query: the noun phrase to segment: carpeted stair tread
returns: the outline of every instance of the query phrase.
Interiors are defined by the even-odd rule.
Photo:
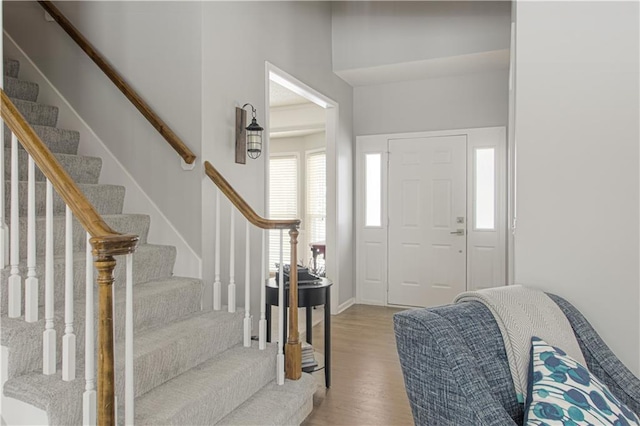
[[[133,258],[133,275],[135,285],[171,276],[176,255],[176,250],[174,246],[143,244],[138,246]],[[85,263],[86,257],[84,252],[74,253],[74,294],[76,299],[84,298],[85,290]],[[54,287],[54,297],[56,305],[63,303],[64,298],[65,264],[63,256],[54,256],[54,282],[59,284]],[[125,266],[124,257],[118,255],[117,264],[114,272],[116,288],[123,287],[125,283]],[[36,265],[36,273],[39,278],[39,304],[44,305],[44,263],[43,259],[38,259]],[[1,300],[0,313],[4,315],[7,311],[8,301],[8,295],[5,290],[0,293]],[[10,273],[10,268],[6,268],[0,271],[0,282],[6,283]],[[24,260],[20,265],[20,271],[22,278],[26,277],[27,269]]]
[[[4,75],[16,78],[18,77],[20,65],[19,61],[13,59],[5,58],[3,61],[3,67]]]
[[[105,215],[122,213],[125,194],[125,190],[124,186],[104,184],[77,184],[80,190],[100,214]],[[36,192],[35,198],[36,216],[44,216],[46,208],[46,182],[36,182],[35,186]],[[28,183],[23,181],[19,183],[19,216],[27,216],[27,201]],[[66,205],[58,195],[54,193],[53,201],[54,215],[60,215],[64,214]],[[10,185],[10,181],[5,181],[5,217],[10,218],[10,198],[11,194]]]
[[[70,425],[82,424],[82,396],[85,386],[83,363],[79,360],[76,370],[76,379],[72,381],[63,381],[60,368],[54,375],[45,375],[40,372],[34,372],[10,379],[4,384],[4,396],[20,400],[48,412],[49,424],[54,425]]]
[[[201,298],[203,289],[202,280],[195,278],[173,276],[135,285],[133,306],[134,316],[134,329],[136,335],[189,317],[198,314],[201,308]],[[125,298],[125,292],[117,288],[114,301],[116,308],[116,318],[124,318]],[[124,321],[115,321],[115,340],[118,341],[124,338]]]
[[[311,374],[304,373],[298,381],[286,380],[284,385],[280,386],[274,381],[266,385],[217,424],[221,425],[256,426],[277,425],[298,425],[311,412],[313,395],[317,388],[317,383]],[[308,403],[310,406],[305,407]]]
[[[135,424],[140,425],[209,425],[214,424],[226,416],[262,387],[275,378],[276,362],[276,345],[269,344],[264,351],[258,351],[256,341],[252,347],[248,348],[238,345],[193,368],[179,376],[154,389],[136,401]]]
[[[11,100],[29,124],[39,125],[55,127],[57,122],[58,114],[58,107],[49,105],[12,98]]]
[[[102,165],[102,159],[98,157],[93,157],[54,153],[55,156],[65,170],[76,183],[93,184],[98,184]],[[18,156],[19,163],[18,168],[20,181],[28,181],[28,153],[23,149],[18,149]],[[11,175],[11,149],[5,149],[5,180],[9,180]],[[45,177],[36,164],[35,169],[35,175],[36,181],[44,181]]]
[[[135,286],[133,307],[134,313],[134,332],[136,336],[153,327],[160,327],[168,323],[192,316],[200,310],[202,286],[201,280],[193,278],[172,277]],[[8,348],[8,360],[7,377],[9,378],[41,369],[42,336],[45,326],[44,307],[40,307],[38,321],[34,323],[26,323],[23,318],[12,318],[2,316],[1,343]],[[77,359],[84,358],[84,350],[85,300],[81,298],[74,301],[74,330],[76,337]],[[117,287],[115,301],[116,312],[114,329],[116,342],[124,339],[124,320],[125,290]],[[64,334],[64,306],[61,302],[55,307],[54,324],[58,338]],[[61,361],[61,339],[57,340],[57,360]],[[94,312],[98,312],[96,295]],[[93,292],[97,295],[97,287]]]
[[[4,87],[3,89],[8,97],[34,102],[38,99],[39,88],[36,83],[19,79],[14,77],[4,76]]]
[[[58,153],[76,155],[78,150],[79,140],[80,136],[78,131],[57,128],[48,126],[33,125],[31,126],[52,153]],[[11,134],[8,126],[5,126],[4,136],[5,144],[5,148],[11,148]]]
[[[135,384],[135,390],[136,396],[142,395],[169,380],[206,361],[216,354],[224,351],[240,342],[242,338],[242,312],[230,313],[222,311],[212,311],[205,313],[200,312],[184,320],[153,329],[137,335],[134,342]],[[116,358],[116,389],[123,389],[123,383],[117,379],[123,374],[124,358]],[[121,341],[116,344],[116,350],[123,350],[125,343]]]
[[[115,214],[101,216],[110,227],[118,232],[125,234],[139,235],[139,244],[146,244],[150,222],[150,218],[148,215],[136,214]],[[53,227],[54,255],[59,256],[64,255],[65,245],[65,217],[61,215],[53,217]],[[42,216],[36,218],[36,256],[40,257],[45,255],[46,233],[46,218]],[[86,231],[74,217],[73,238],[73,242],[74,252],[81,252],[85,250],[86,246]],[[20,241],[19,259],[25,259],[27,255],[27,227],[28,219],[25,217],[21,217],[18,233]],[[39,262],[44,262],[44,258],[36,260]],[[7,223],[10,230],[10,222]]]

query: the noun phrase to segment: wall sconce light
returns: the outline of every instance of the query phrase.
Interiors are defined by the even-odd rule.
[[[236,107],[236,163],[246,164],[246,155],[253,159],[257,159],[261,155],[262,147],[262,132],[264,129],[256,122],[256,110],[249,102],[241,108]],[[246,128],[246,107],[250,105],[252,112],[252,119],[250,124]]]

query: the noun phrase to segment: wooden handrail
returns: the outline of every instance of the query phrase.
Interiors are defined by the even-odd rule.
[[[4,91],[0,88],[0,116],[20,142],[21,145],[27,152],[83,227],[91,236],[90,242],[93,248],[94,262],[99,273],[97,280],[99,287],[98,348],[97,402],[99,424],[115,425],[115,407],[113,321],[112,289],[113,283],[113,273],[116,263],[113,256],[134,253],[140,238],[136,235],[121,234],[111,229],[105,222],[58,161],[16,108]]]
[[[1,117],[18,139],[23,147],[27,151],[41,171],[47,177],[62,199],[71,209],[74,215],[86,230],[97,241],[101,253],[116,255],[134,252],[138,240],[137,236],[120,234],[109,227],[78,187],[48,148],[41,140],[12,102],[4,91],[0,89],[1,93]]]
[[[282,220],[274,220],[266,219],[258,215],[248,204],[227,181],[215,168],[209,161],[205,161],[205,172],[221,191],[243,215],[247,220],[255,226],[262,229],[297,229],[301,222],[299,219]]]
[[[290,258],[291,265],[297,265],[298,235],[298,228],[301,222],[299,219],[283,220],[269,220],[258,215],[215,168],[210,162],[205,161],[205,172],[221,191],[252,225],[262,229],[288,229],[290,237]],[[289,321],[289,330],[285,347],[285,378],[292,380],[299,380],[302,374],[301,365],[301,343],[299,339],[297,316],[297,309],[291,309],[291,317]],[[288,307],[298,306],[298,282],[296,273],[291,273],[289,283],[289,298]]]
[[[62,28],[94,62],[117,87],[182,158],[188,164],[193,164],[196,158],[196,156],[174,132],[154,111],[142,98],[109,63],[97,50],[70,22],[50,0],[39,0],[38,2],[43,8]]]

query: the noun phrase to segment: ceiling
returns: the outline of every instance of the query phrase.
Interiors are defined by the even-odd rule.
[[[302,105],[311,103],[310,101],[296,94],[275,82],[271,80],[270,85],[270,107],[276,107],[298,105]]]

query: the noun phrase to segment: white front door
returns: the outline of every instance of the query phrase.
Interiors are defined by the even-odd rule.
[[[388,303],[409,306],[433,306],[451,303],[456,295],[466,290],[466,207],[467,195],[466,174],[467,144],[466,135],[447,136],[389,140],[388,212],[389,216],[388,237],[388,274],[389,278]]]
[[[459,292],[506,285],[506,238],[508,230],[506,216],[506,129],[501,127],[406,134],[358,136],[356,144],[356,303],[387,305],[430,306],[450,303]]]

